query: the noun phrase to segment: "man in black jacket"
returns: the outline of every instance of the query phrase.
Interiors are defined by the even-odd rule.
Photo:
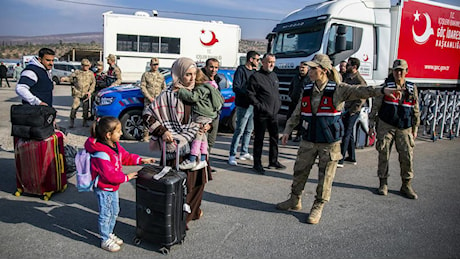
[[[254,161],[253,170],[260,174],[264,174],[265,171],[262,165],[261,160],[264,136],[266,130],[268,129],[269,135],[269,168],[272,167],[278,169],[283,169],[287,168],[278,161],[278,114],[281,104],[279,93],[279,81],[276,74],[273,71],[276,59],[274,55],[270,53],[264,55],[262,62],[262,68],[249,77],[248,91],[248,95],[250,102],[254,107],[254,130],[255,135],[254,142]]]
[[[290,84],[288,95],[292,101],[289,105],[289,109],[286,118],[289,119],[295,109],[302,94],[304,88],[306,84],[310,81],[307,75],[308,71],[308,67],[306,62],[302,61],[299,66],[299,71],[298,75],[293,78]],[[293,142],[300,142],[301,134],[301,129],[300,124],[294,129],[297,130],[297,135]],[[289,139],[293,136],[291,135]]]

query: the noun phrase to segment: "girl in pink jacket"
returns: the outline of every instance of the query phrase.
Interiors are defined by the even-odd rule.
[[[97,152],[102,152],[96,157],[91,157],[91,172],[93,179],[96,179],[94,186],[94,190],[98,198],[99,212],[98,224],[101,237],[101,248],[111,252],[115,252],[121,249],[120,246],[124,242],[113,233],[114,228],[119,211],[119,198],[118,191],[120,184],[137,177],[137,172],[133,172],[125,175],[122,171],[122,165],[136,165],[155,162],[154,158],[142,158],[138,155],[127,152],[119,143],[120,138],[122,134],[120,121],[116,118],[112,117],[101,117],[93,125],[91,129],[91,135],[85,143],[85,148],[88,153],[93,154]]]

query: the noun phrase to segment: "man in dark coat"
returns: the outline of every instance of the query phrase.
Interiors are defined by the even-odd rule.
[[[278,113],[281,106],[281,102],[279,94],[279,81],[275,72],[273,72],[276,58],[272,53],[266,53],[262,61],[262,68],[250,76],[247,92],[250,102],[254,107],[254,134],[255,134],[253,151],[254,153],[254,161],[253,170],[259,174],[264,174],[265,171],[262,165],[261,160],[265,132],[268,128],[269,136],[269,168],[283,169],[287,168],[278,161]]]

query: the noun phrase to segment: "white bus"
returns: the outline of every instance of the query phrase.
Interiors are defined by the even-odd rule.
[[[237,25],[213,21],[207,22],[191,20],[164,18],[152,16],[145,12],[137,12],[133,15],[115,14],[111,11],[103,13],[104,27],[104,45],[103,49],[105,62],[108,55],[113,54],[117,56],[117,65],[121,68],[123,82],[134,82],[140,80],[143,72],[149,67],[149,62],[152,57],[159,57],[161,68],[170,68],[173,62],[180,57],[188,57],[199,63],[203,63],[209,58],[215,58],[220,61],[220,67],[235,67],[239,65],[238,47],[241,36],[241,28]]]

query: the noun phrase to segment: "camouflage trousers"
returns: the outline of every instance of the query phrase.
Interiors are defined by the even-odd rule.
[[[83,119],[88,119],[89,117],[89,105],[90,101],[89,99],[85,97],[85,98],[74,97],[73,99],[73,103],[71,109],[70,117],[71,119],[75,119],[76,118],[76,114],[79,107],[82,106],[83,112]]]
[[[314,143],[302,140],[300,144],[294,168],[293,182],[291,188],[292,194],[301,195],[310,174],[312,167],[315,163],[316,158],[319,157],[318,169],[318,184],[316,190],[316,200],[328,202],[330,198],[333,180],[336,172],[338,162],[342,157],[340,145],[340,141],[331,144],[323,143]]]
[[[377,174],[379,178],[387,178],[389,175],[389,161],[392,148],[394,144],[399,155],[400,173],[402,179],[412,179],[414,175],[413,170],[413,151],[415,144],[412,132],[412,128],[404,129],[399,129],[380,120],[377,125],[376,148],[378,152],[378,169]]]

